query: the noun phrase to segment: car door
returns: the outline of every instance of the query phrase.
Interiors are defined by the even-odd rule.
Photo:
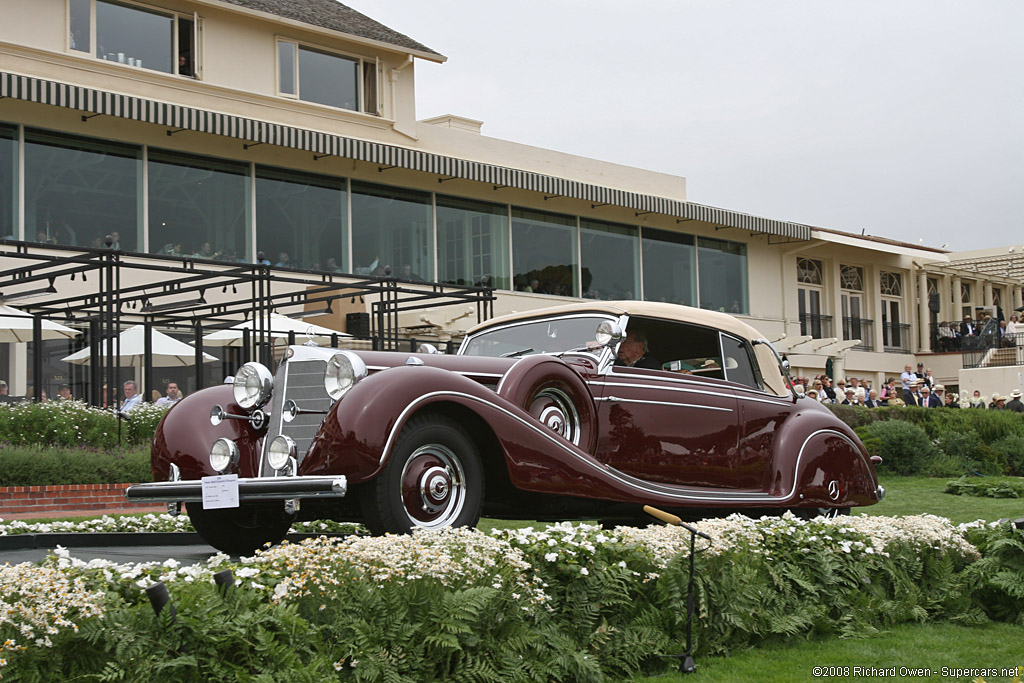
[[[732,488],[743,487],[748,482],[737,482],[734,473],[738,465],[737,447],[739,424],[737,400],[734,392],[722,378],[721,349],[717,330],[671,321],[635,318],[628,324],[641,326],[650,342],[651,355],[665,361],[660,370],[612,365],[604,375],[597,395],[600,429],[597,457],[616,469],[643,480],[669,484]]]
[[[791,394],[778,395],[767,390],[752,349],[749,343],[730,334],[721,333],[721,341],[726,379],[735,384],[733,390],[737,400],[739,424],[738,447],[734,465],[734,477],[745,486],[767,490],[771,484],[767,475],[771,468],[775,440],[784,421],[793,415]]]

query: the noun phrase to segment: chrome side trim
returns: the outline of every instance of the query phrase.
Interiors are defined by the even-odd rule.
[[[530,423],[502,407],[473,395],[452,391],[437,391],[422,395],[407,406],[398,417],[386,441],[380,460],[382,466],[390,452],[394,441],[398,433],[398,426],[404,424],[406,416],[420,403],[439,396],[447,396],[463,398],[492,408],[516,420],[543,437],[590,469],[609,475],[623,484],[644,493],[653,493],[683,500],[702,501],[717,500],[733,502],[772,502],[787,499],[795,493],[796,483],[795,476],[792,489],[786,495],[776,496],[766,493],[732,493],[727,491],[707,492],[694,490],[678,491],[674,488],[670,490],[659,490],[659,485],[654,485],[621,473],[609,466],[595,464],[572,450],[567,443],[537,426]],[[825,433],[833,434],[845,440],[860,451],[850,439],[840,432],[830,429],[822,429],[810,434],[801,446],[794,469],[798,471],[807,443],[817,435]]]
[[[593,399],[596,401],[601,401],[619,403],[628,403],[669,406],[728,412],[735,412],[734,409],[715,406],[658,401],[635,399],[626,399],[613,396],[597,397]]]
[[[598,381],[591,381],[589,385],[615,388],[620,387],[626,387],[666,391],[686,392],[736,400],[741,398],[746,401],[766,403],[779,406],[789,405],[789,398],[773,399],[754,397],[745,395],[741,397],[736,395],[702,389],[652,385],[620,381],[616,382]],[[664,380],[664,381],[675,382],[680,380]]]

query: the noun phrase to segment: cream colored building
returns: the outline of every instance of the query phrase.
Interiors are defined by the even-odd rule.
[[[443,62],[445,56],[332,0],[4,0],[0,41],[0,238],[99,247],[107,234],[125,251],[252,262],[262,251],[271,264],[311,271],[374,274],[386,265],[408,280],[494,286],[498,290],[497,313],[545,306],[575,298],[663,300],[736,313],[785,349],[800,374],[822,373],[831,358],[835,371],[879,382],[924,356],[940,380],[955,385],[961,364],[960,353],[931,355],[933,322],[958,320],[975,306],[1021,304],[1021,274],[981,272],[953,263],[942,250],[760,217],[688,201],[685,178],[541,149],[482,135],[482,122],[451,115],[419,120],[415,108],[416,62]],[[14,348],[0,358],[0,376],[12,377],[14,394],[25,388],[24,351]],[[430,313],[431,328],[457,336],[470,320],[456,310]],[[404,322],[411,327],[425,323],[411,314]],[[938,312],[927,305],[936,291]]]

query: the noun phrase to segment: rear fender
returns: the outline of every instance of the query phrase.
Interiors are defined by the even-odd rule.
[[[852,430],[826,410],[821,411],[815,406],[804,412],[799,420],[790,419],[776,441],[769,477],[768,489],[773,496],[779,496],[779,502],[799,507],[845,507],[867,505],[878,502],[877,490],[878,480],[868,454]]]

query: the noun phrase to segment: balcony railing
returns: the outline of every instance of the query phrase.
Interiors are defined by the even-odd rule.
[[[874,348],[873,343],[873,320],[853,317],[843,317],[843,340],[849,340],[860,339],[861,343],[853,348],[854,350],[873,351]]]
[[[882,322],[883,345],[884,351],[888,353],[911,353],[910,324],[902,323]]]
[[[809,335],[813,338],[818,339],[824,339],[832,336],[832,316],[802,313],[800,315],[801,335]]]
[[[1000,334],[996,332],[986,332],[981,334],[960,337],[960,343],[964,368],[997,367],[1019,366],[1024,365],[1024,333],[1018,334]]]

